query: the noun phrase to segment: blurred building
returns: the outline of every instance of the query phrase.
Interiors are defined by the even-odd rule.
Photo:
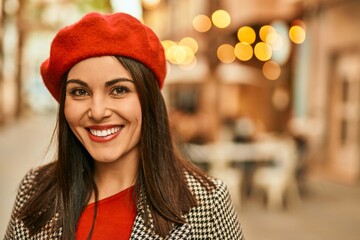
[[[204,143],[235,138],[234,126],[242,119],[252,120],[251,134],[256,137],[264,133],[288,133],[308,144],[308,161],[311,166],[342,182],[352,183],[359,180],[360,166],[359,148],[360,144],[360,32],[360,2],[356,0],[168,0],[150,1],[142,0],[140,13],[144,22],[152,27],[163,41],[168,61],[168,73],[167,82],[163,91],[168,105],[172,127],[179,133],[182,139],[189,142]],[[111,1],[1,0],[0,61],[0,124],[16,118],[27,109],[38,111],[55,109],[56,105],[43,87],[38,71],[40,63],[48,55],[49,43],[55,30],[81,17],[83,13],[95,10],[106,12],[122,9],[120,1]]]

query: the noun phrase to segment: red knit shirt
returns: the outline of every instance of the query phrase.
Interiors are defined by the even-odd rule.
[[[98,207],[94,230],[91,239],[96,240],[104,240],[102,239],[112,240],[129,239],[131,234],[132,228],[136,215],[136,208],[133,199],[133,195],[134,187],[132,186],[114,195],[98,201]],[[85,208],[80,217],[77,228],[76,235],[76,240],[86,240],[91,228],[93,217],[95,204],[91,203]]]

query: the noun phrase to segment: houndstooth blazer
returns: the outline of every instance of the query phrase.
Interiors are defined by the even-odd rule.
[[[244,240],[241,227],[235,210],[232,203],[228,190],[225,184],[218,180],[214,180],[216,187],[211,193],[207,190],[192,176],[187,174],[187,178],[189,187],[195,195],[198,201],[198,206],[191,209],[189,213],[185,215],[187,223],[173,229],[166,238],[163,238],[156,234],[153,226],[146,225],[141,213],[145,208],[140,198],[138,206],[138,212],[133,227],[130,239],[173,239],[177,240],[184,239],[209,239],[232,240]],[[51,221],[35,236],[30,237],[29,232],[21,221],[14,217],[16,213],[26,202],[30,196],[25,194],[26,190],[30,188],[34,183],[34,179],[37,171],[30,171],[25,177],[20,185],[16,199],[14,209],[5,235],[4,240],[30,240],[61,239],[61,228],[57,229],[52,228],[59,219],[59,215],[55,215]]]

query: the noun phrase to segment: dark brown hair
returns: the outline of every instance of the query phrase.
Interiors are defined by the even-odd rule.
[[[210,190],[214,185],[203,173],[191,164],[188,160],[184,159],[176,148],[171,135],[165,103],[156,81],[154,74],[146,67],[137,61],[122,57],[117,57],[120,63],[128,70],[135,82],[142,110],[142,121],[140,143],[140,161],[135,189],[136,202],[141,200],[148,211],[137,212],[142,214],[146,224],[150,224],[150,215],[153,220],[155,231],[161,236],[166,236],[174,226],[184,224],[185,220],[182,216],[198,203],[188,187],[185,172],[194,176]],[[89,200],[91,193],[94,192],[97,200],[97,188],[92,176],[94,167],[92,158],[70,129],[64,115],[65,91],[64,83],[61,92],[57,126],[58,142],[58,150],[57,161],[40,168],[35,180],[36,184],[29,190],[32,196],[18,214],[18,218],[22,220],[32,235],[38,233],[58,212],[60,220],[54,228],[62,227],[62,239],[74,239],[78,220],[82,211]],[[97,215],[94,211],[94,220]]]

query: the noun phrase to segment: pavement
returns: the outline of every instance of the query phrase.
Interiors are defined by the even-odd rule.
[[[342,239],[351,240],[360,240],[360,184],[350,185],[345,185],[329,181],[319,176],[313,175],[308,178],[306,184],[306,194],[304,194],[300,205],[290,205],[282,210],[276,211],[267,210],[261,197],[257,194],[251,196],[242,203],[241,209],[237,211],[247,240],[338,240]],[[2,200],[0,204],[0,238],[4,235],[10,216],[18,185],[25,173],[32,168],[52,160],[54,155],[53,146],[49,145],[52,135],[56,120],[55,113],[33,115],[29,114],[16,121],[8,123],[6,126],[0,127],[0,189]]]

